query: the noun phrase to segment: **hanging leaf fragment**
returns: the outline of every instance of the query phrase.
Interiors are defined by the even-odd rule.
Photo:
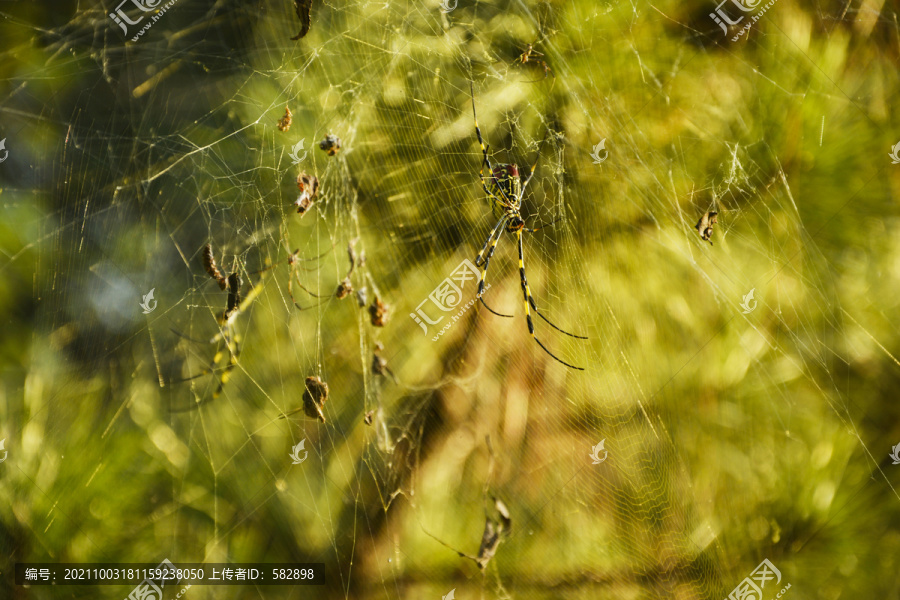
[[[277,127],[281,132],[285,132],[289,130],[292,123],[292,113],[287,105],[285,108],[285,112],[282,118],[278,120]]]
[[[713,227],[717,222],[717,212],[709,211],[703,215],[695,226],[704,241],[709,241],[712,246],[713,244],[710,239],[713,232]]]
[[[495,508],[497,512],[496,518],[491,516],[486,516],[486,522],[481,544],[476,561],[482,571],[495,554],[504,536],[508,534],[511,528],[511,521],[509,510],[501,500],[494,498]]]
[[[373,298],[373,302],[369,307],[370,321],[373,326],[379,327],[383,327],[388,317],[390,307],[382,302],[377,296]]]
[[[301,29],[299,33],[290,39],[296,41],[306,36],[310,29],[311,24],[311,20],[310,16],[312,0],[294,0],[295,11],[301,22]]]

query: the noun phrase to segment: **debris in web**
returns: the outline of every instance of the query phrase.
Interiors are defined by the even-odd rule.
[[[364,418],[364,423],[369,426],[373,424],[374,418],[374,410],[370,410],[365,413]]]
[[[500,499],[494,498],[494,507],[496,511],[496,516],[490,515],[486,516],[486,522],[481,544],[477,558],[475,559],[482,571],[495,554],[503,538],[511,530],[511,520],[508,508],[505,505]]]
[[[374,347],[373,354],[373,359],[371,367],[373,373],[378,376],[389,376],[396,384],[396,378],[390,368],[387,364],[387,360],[380,354],[383,350],[383,345],[381,342],[377,342]]]
[[[205,271],[214,279],[218,282],[220,289],[225,290],[227,286],[226,279],[218,268],[214,256],[211,244],[207,244],[204,248],[202,254],[202,261]]]
[[[358,289],[356,295],[358,306],[361,308],[365,307],[367,303],[367,287],[363,286],[362,288]]]
[[[380,298],[376,295],[373,299],[372,303],[369,307],[370,321],[373,326],[378,327],[383,327],[388,318],[390,307],[382,302]]]
[[[285,112],[282,118],[278,120],[277,126],[280,132],[285,132],[290,129],[292,122],[292,113],[287,105],[285,108]]]
[[[713,227],[717,222],[717,212],[713,211],[710,211],[703,214],[695,227],[698,231],[704,241],[709,241],[712,246],[713,244],[710,238],[713,232]]]
[[[341,148],[341,142],[339,138],[332,134],[328,134],[319,144],[320,149],[326,152],[327,155],[334,156]]]
[[[301,23],[301,29],[299,33],[290,39],[296,41],[306,36],[310,29],[311,24],[311,20],[310,16],[312,0],[294,0],[295,10],[297,15],[300,19]]]
[[[297,179],[297,185],[301,192],[294,204],[297,208],[298,214],[304,215],[307,210],[312,206],[313,202],[317,196],[319,187],[319,181],[317,177],[301,172]]]
[[[348,296],[354,289],[352,285],[351,276],[358,263],[361,267],[364,264],[365,256],[364,254],[357,255],[354,248],[355,244],[357,240],[355,239],[349,242],[347,250],[350,264],[348,272],[338,286],[335,293],[336,299],[342,299]]]
[[[319,420],[324,424],[326,421],[323,411],[324,405],[327,400],[329,391],[328,384],[317,376],[308,376],[305,382],[305,391],[303,395],[303,406],[287,413],[283,413],[279,418],[284,419],[302,410],[308,417]]]

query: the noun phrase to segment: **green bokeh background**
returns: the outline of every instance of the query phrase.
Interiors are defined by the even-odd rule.
[[[328,579],[322,587],[192,587],[186,598],[439,598],[455,588],[456,598],[723,598],[766,557],[780,569],[789,599],[900,598],[900,468],[887,455],[900,440],[898,299],[900,295],[900,169],[887,155],[900,138],[900,30],[896,6],[874,0],[861,6],[779,1],[737,42],[728,41],[709,17],[713,2],[460,2],[446,15],[436,2],[314,2],[312,31],[298,43],[292,3],[180,0],[135,43],[126,40],[100,4],[7,2],[0,5],[0,131],[10,155],[0,166],[0,307],[3,320],[0,431],[9,455],[0,467],[0,594],[4,598],[123,598],[129,587],[15,587],[14,562],[324,562]],[[505,236],[491,265],[490,303],[514,320],[471,309],[436,343],[408,316],[458,264],[478,251],[495,221],[477,181],[481,155],[473,130],[469,81],[474,80],[479,120],[495,161],[530,165],[547,130],[551,132],[522,208],[529,225],[557,220],[553,227],[526,237],[527,276],[540,307],[562,327],[589,336],[587,343],[561,336],[538,320],[537,334],[553,352],[587,370],[566,370],[530,341],[523,317],[514,244]],[[224,270],[241,270],[246,291],[261,281],[262,294],[235,323],[243,351],[220,398],[213,376],[177,382],[208,367],[225,296],[203,272],[199,252],[210,241]],[[391,306],[387,326],[376,329],[351,297],[297,311],[288,293],[287,247],[308,260],[298,272],[305,288],[327,296],[347,272],[346,245],[355,238],[366,259],[352,279]],[[474,556],[495,495],[509,506],[513,528],[484,572],[434,539]],[[276,417],[301,405],[304,377],[315,374],[328,381],[327,423]],[[315,209],[301,218],[293,209],[299,168],[319,176],[322,192]],[[711,247],[692,228],[703,211],[720,211]],[[378,341],[397,381],[374,375],[370,362]],[[328,132],[339,135],[344,149],[331,159],[314,147]],[[532,41],[553,72],[515,60]],[[144,316],[137,303],[153,287],[159,308]],[[298,169],[287,154],[301,138],[309,154]],[[287,454],[302,439],[310,460],[293,466]],[[587,454],[603,438],[609,459],[594,466]],[[288,133],[274,127],[287,104],[294,114]],[[610,155],[598,166],[590,153],[602,138]],[[745,315],[739,303],[752,288],[758,306]],[[307,306],[318,302],[294,285],[295,300]]]

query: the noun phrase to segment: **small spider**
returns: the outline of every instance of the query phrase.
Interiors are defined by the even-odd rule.
[[[319,187],[319,180],[314,176],[309,175],[302,171],[297,179],[297,185],[301,192],[294,204],[297,208],[298,214],[304,215],[307,210],[312,206],[313,202],[317,196]]]
[[[285,132],[289,130],[291,126],[292,122],[292,114],[288,106],[285,107],[285,112],[282,118],[278,120],[277,127],[281,132]]]
[[[713,211],[710,211],[703,214],[695,227],[698,231],[704,241],[709,241],[712,246],[713,244],[710,238],[713,232],[713,227],[717,222],[717,212]]]
[[[550,68],[544,60],[540,58],[544,56],[543,54],[535,50],[533,44],[527,44],[523,51],[517,59],[517,61],[524,65],[528,63],[537,64],[543,68],[544,73],[543,80],[549,75],[553,76],[552,70]]]
[[[283,413],[279,418],[284,419],[302,410],[310,418],[319,420],[324,424],[326,421],[323,411],[324,405],[327,400],[329,391],[328,384],[317,376],[308,376],[305,381],[305,390],[302,398],[303,402],[303,406],[287,413]]]
[[[329,133],[319,144],[320,149],[326,152],[327,155],[334,156],[341,148],[341,142],[339,138]]]

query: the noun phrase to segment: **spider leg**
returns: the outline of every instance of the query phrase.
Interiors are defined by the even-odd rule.
[[[532,337],[544,351],[558,362],[568,367],[578,370],[584,370],[584,368],[567,363],[556,356],[547,349],[538,339],[535,335],[533,321],[530,312],[530,307],[535,306],[525,274],[522,230],[517,231],[519,258],[520,282],[522,287],[526,318],[529,331]]]
[[[549,134],[549,129],[546,133],[539,146],[535,160],[531,168],[528,176],[523,183],[522,188],[522,194],[523,196],[531,179],[534,174],[537,165],[540,158],[540,154],[543,146]]]
[[[476,265],[480,265],[481,256],[490,242],[491,246],[485,259],[484,259],[478,288],[477,297],[482,304],[487,310],[496,315],[502,317],[511,318],[512,316],[495,311],[483,301],[484,286],[486,275],[490,260],[503,233],[503,227],[508,219],[505,214],[492,231],[482,250],[476,258]],[[499,230],[495,239],[494,235]]]
[[[482,258],[485,251],[488,247],[498,229],[501,229],[505,224],[507,220],[507,216],[505,214],[498,222],[492,230],[489,236],[485,242],[481,250],[475,259],[475,266],[481,266],[482,262]]]
[[[514,205],[502,187],[496,185],[504,199],[502,200],[498,199],[495,194],[488,189],[484,182],[485,178],[483,174],[485,163],[491,172],[490,179],[497,183],[496,177],[494,175],[494,169],[489,159],[487,148],[485,144],[477,122],[477,116],[475,111],[474,88],[473,84],[470,80],[470,88],[472,100],[473,114],[477,137],[483,153],[483,160],[480,175],[481,180],[484,191],[495,201],[508,208]]]
[[[552,226],[556,223],[556,220],[551,221],[551,222],[533,229],[525,228],[522,229],[527,232],[532,233],[539,231],[545,228],[548,228]]]

